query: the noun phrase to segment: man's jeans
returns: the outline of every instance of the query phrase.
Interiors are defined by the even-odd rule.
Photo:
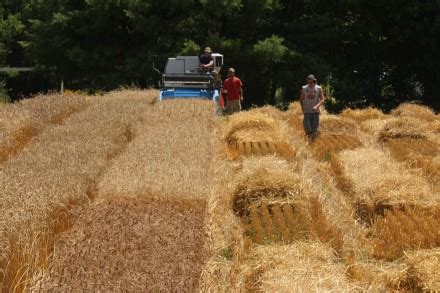
[[[317,133],[319,126],[319,113],[304,113],[304,118],[303,123],[305,132],[308,137],[313,139],[314,138],[316,137],[318,133]]]

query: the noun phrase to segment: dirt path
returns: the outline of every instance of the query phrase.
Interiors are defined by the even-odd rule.
[[[80,209],[73,228],[56,243],[51,265],[36,290],[61,292],[72,291],[142,291],[180,289],[193,290],[198,287],[198,281],[206,256],[204,252],[204,226],[205,208],[203,203],[199,201],[171,202],[149,201],[135,199],[119,198]]]

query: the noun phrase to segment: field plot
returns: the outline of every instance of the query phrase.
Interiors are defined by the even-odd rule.
[[[47,271],[35,289],[46,291],[71,291],[79,288],[89,291],[97,290],[112,291],[130,290],[135,291],[165,290],[169,288],[177,288],[192,291],[197,289],[202,265],[205,261],[203,252],[204,236],[204,203],[196,201],[166,202],[124,198],[126,199],[111,199],[105,202],[78,210],[76,222],[70,232],[59,239],[54,249],[53,258]]]
[[[156,91],[123,90],[96,97],[78,98],[86,102],[87,107],[68,115],[57,123],[47,122],[32,138],[20,151],[10,153],[1,166],[0,223],[1,235],[0,282],[2,290],[26,290],[30,288],[46,290],[83,290],[87,288],[95,290],[130,290],[152,288],[166,289],[182,287],[197,289],[201,268],[207,251],[204,247],[205,200],[210,194],[209,182],[210,174],[212,107],[208,101],[179,101],[155,104]],[[149,254],[143,266],[132,268],[138,254],[146,253],[146,246]],[[111,281],[106,273],[118,274],[122,268],[126,269],[117,280]],[[43,111],[41,121],[51,121],[48,114]],[[137,235],[133,227],[136,223],[143,233]],[[188,152],[176,151],[182,147],[188,147]],[[101,267],[93,260],[101,260]],[[167,267],[156,267],[162,262]],[[187,130],[192,127],[192,136]]]

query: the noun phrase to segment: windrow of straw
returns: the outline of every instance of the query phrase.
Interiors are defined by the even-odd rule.
[[[282,120],[286,118],[286,112],[282,111],[279,109],[272,106],[262,106],[264,107],[252,108],[252,112],[257,113],[261,113],[272,117],[273,118],[277,120]]]
[[[244,159],[236,164],[229,162],[229,171],[223,173],[236,173],[235,179],[230,181],[229,186],[225,195],[229,196],[231,209],[241,223],[240,230],[242,234],[232,233],[236,238],[228,241],[231,253],[229,264],[229,270],[226,262],[223,266],[218,262],[210,262],[209,275],[214,276],[214,271],[223,272],[220,276],[228,275],[232,288],[239,290],[265,290],[260,281],[262,271],[260,266],[253,266],[255,251],[261,248],[256,244],[262,244],[270,250],[282,243],[288,248],[297,245],[310,246],[312,242],[302,242],[297,244],[296,240],[307,241],[317,241],[330,244],[338,253],[342,252],[343,243],[342,234],[329,220],[317,196],[311,190],[310,186],[298,173],[297,161],[293,162],[282,157],[272,156],[259,156],[255,155]],[[256,116],[267,113],[266,119],[279,125],[284,116],[269,109],[252,110],[240,117],[245,121],[234,125],[240,138],[251,141],[271,138],[270,123],[262,123],[255,129],[248,129],[251,125],[248,120],[252,121],[254,111]],[[291,132],[287,127],[282,137],[290,144]],[[308,288],[306,283],[297,280],[297,288]],[[229,131],[224,137],[232,137],[233,131]],[[278,269],[274,263],[268,266]],[[217,284],[214,288],[223,288]],[[237,225],[230,225],[231,230]],[[223,129],[229,130],[227,124]],[[292,284],[296,279],[292,278]],[[231,116],[230,121],[235,117]],[[258,130],[265,127],[262,131]],[[222,251],[218,252],[223,255]]]
[[[261,147],[258,152],[251,152],[249,156],[242,154],[243,159],[238,161],[228,160],[219,153],[215,153],[213,192],[208,205],[209,213],[207,229],[209,237],[209,245],[214,255],[205,266],[202,276],[202,289],[208,291],[227,291],[237,286],[238,266],[247,255],[252,245],[244,236],[245,231],[240,215],[245,216],[253,203],[262,203],[270,201],[283,202],[293,202],[300,196],[301,188],[299,178],[292,173],[296,164],[279,153],[275,147],[273,152],[262,152]],[[262,109],[255,109],[230,116],[223,124],[219,130],[222,135],[217,147],[224,143],[227,148],[241,143],[245,145],[272,148],[272,145],[283,143],[290,148],[290,130],[283,120],[281,113],[273,108],[267,107]]]
[[[432,110],[428,107],[420,105],[414,104],[404,103],[400,105],[396,108],[397,109],[392,110],[390,114],[393,116],[402,118],[406,117],[413,118],[423,121],[427,122],[437,120],[438,118]]]
[[[303,124],[302,119],[303,115],[301,107],[299,102],[294,102],[289,105],[287,112],[286,110],[286,120],[295,132],[299,133],[303,133]]]
[[[285,171],[271,172],[264,168],[259,168],[250,174],[243,174],[240,176],[235,184],[235,189],[231,200],[234,212],[238,215],[242,216],[249,212],[250,205],[253,203],[260,202],[264,200],[268,200],[272,202],[278,201],[287,202],[293,202],[302,200],[308,193],[306,192],[299,176]]]
[[[87,103],[84,96],[62,96],[57,94],[53,94],[48,96],[38,96],[34,98],[11,104],[0,104],[0,163],[20,152],[30,141],[34,137],[43,129],[47,126],[53,124],[61,124],[68,116],[85,108]]]
[[[352,120],[333,115],[321,115],[320,120],[320,126],[319,131],[324,134],[349,135],[357,135],[357,126],[356,122],[352,121]]]
[[[398,138],[400,139],[389,139],[384,143],[389,149],[394,158],[400,161],[407,163],[408,166],[414,168],[420,168],[428,180],[437,190],[440,186],[440,144],[429,139]]]
[[[379,141],[385,141],[389,139],[405,138],[422,139],[426,139],[429,131],[428,124],[425,122],[416,118],[407,117],[403,117],[396,120],[392,120],[386,123],[381,131],[379,135]]]
[[[439,179],[440,173],[440,166],[438,162],[440,155],[440,140],[435,128],[431,126],[438,121],[435,115],[427,121],[421,119],[421,115],[415,116],[419,118],[413,118],[408,115],[402,115],[402,118],[392,120],[384,125],[379,135],[379,141],[389,148],[394,158],[398,160],[406,163],[409,167],[421,169],[426,177],[431,182],[435,189],[440,188],[440,183]],[[415,106],[417,110],[422,110],[424,114],[429,116],[429,112],[426,108],[418,109],[419,106]],[[411,110],[413,105],[409,105]]]
[[[290,145],[290,131],[286,123],[280,119],[279,114],[275,114],[278,110],[267,107],[262,110],[255,109],[245,112],[241,112],[230,117],[224,127],[223,132],[223,139],[225,143],[227,158],[234,160],[240,157],[261,156],[276,154],[289,160],[293,160],[294,152]]]
[[[122,98],[111,102],[104,97],[89,100],[91,104],[86,110],[67,117],[62,125],[52,125],[47,127],[19,154],[2,164],[0,180],[0,221],[1,241],[0,262],[2,273],[0,282],[5,290],[21,290],[28,286],[31,279],[47,265],[47,259],[51,252],[57,236],[71,226],[71,218],[70,211],[73,206],[83,205],[95,197],[95,185],[101,174],[108,166],[110,160],[120,152],[132,138],[131,124],[139,120],[148,104],[141,98],[135,100]]]
[[[266,140],[281,140],[286,141],[289,137],[288,129],[281,124],[274,118],[267,114],[252,110],[250,111],[244,111],[230,117],[228,122],[225,127],[224,132],[224,141],[229,144],[236,143],[235,142],[248,138],[241,135],[246,135],[246,131],[261,132],[267,136]]]
[[[406,253],[404,259],[407,266],[406,275],[403,280],[407,288],[416,291],[436,292],[436,291],[440,290],[440,248],[434,248],[436,249],[421,250],[417,250]]]
[[[340,153],[338,158],[343,167],[343,173],[353,184],[355,195],[358,201],[366,204],[372,208],[381,205],[387,205],[430,206],[440,202],[440,195],[434,196],[428,182],[422,177],[412,172],[391,158],[390,156],[379,149],[371,147],[366,147],[353,150],[346,150]]]
[[[238,282],[241,290],[250,291],[277,292],[287,292],[336,291],[342,291],[359,290],[362,288],[351,282],[345,275],[345,265],[339,261],[334,252],[329,246],[318,242],[297,242],[290,245],[284,245],[256,246],[244,262],[240,266],[240,274],[238,277]]]
[[[348,258],[346,262],[348,266],[346,270],[346,276],[352,281],[363,287],[365,291],[381,292],[402,291],[406,292],[409,288],[407,288],[404,280],[407,267],[402,261],[387,262],[385,261],[369,260],[355,261],[354,259]]]
[[[359,127],[360,129],[372,137],[373,142],[376,143],[379,136],[381,132],[387,124],[397,121],[398,119],[394,117],[390,116],[386,116],[385,118],[367,120],[360,122]]]
[[[374,119],[382,119],[386,116],[385,115],[381,110],[375,108],[367,107],[369,108],[361,109],[352,109],[348,108],[342,111],[340,115],[341,117],[351,119],[357,122],[361,122]]]
[[[440,288],[440,249],[437,248],[433,249],[421,249],[406,251],[404,256],[392,262],[386,261],[363,261],[354,263],[349,261],[350,265],[346,272],[347,276],[354,281],[371,290],[383,292],[385,291],[414,292],[437,292]]]

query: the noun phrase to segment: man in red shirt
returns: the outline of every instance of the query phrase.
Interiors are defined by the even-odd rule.
[[[227,115],[230,115],[241,110],[241,103],[243,100],[243,91],[242,87],[243,85],[241,81],[238,77],[235,77],[235,68],[229,68],[228,73],[228,78],[224,81],[223,86],[223,96],[226,97],[226,109],[225,111]]]

